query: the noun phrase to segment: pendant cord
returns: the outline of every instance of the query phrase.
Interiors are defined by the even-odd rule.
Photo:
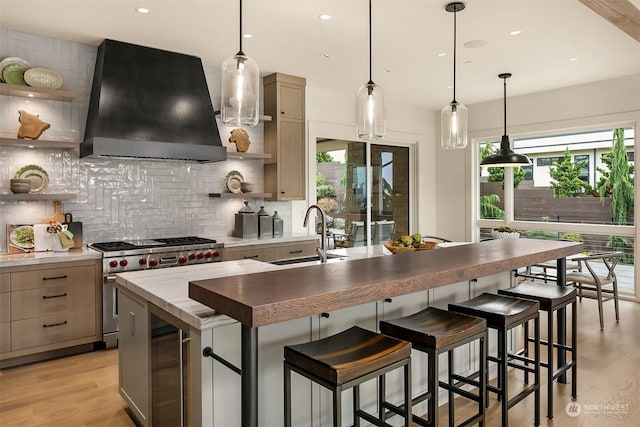
[[[369,78],[369,84],[373,84],[372,77],[372,10],[371,1],[373,0],[369,0]]]
[[[503,105],[504,103],[504,135],[507,135],[507,112],[506,93],[506,76],[504,79],[504,97],[503,95],[504,100]]]
[[[458,8],[454,9],[454,37],[453,60],[453,103],[456,103],[456,60],[457,52],[456,48],[457,42],[457,9]]]
[[[239,29],[240,29],[239,34],[239,53],[243,55],[244,55],[242,47],[242,0],[239,0],[240,7],[239,10],[239,24],[240,22]]]

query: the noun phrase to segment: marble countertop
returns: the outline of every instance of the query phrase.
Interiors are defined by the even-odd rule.
[[[90,259],[102,259],[102,253],[93,250],[86,247],[79,249],[72,249],[68,251],[62,252],[46,251],[48,252],[35,252],[20,254],[4,254],[0,255],[0,268],[42,264],[63,262],[87,260]]]
[[[220,315],[207,306],[189,298],[188,293],[188,285],[190,281],[216,278],[287,269],[319,264],[319,261],[315,261],[279,266],[255,260],[239,260],[214,263],[200,264],[176,268],[139,271],[120,273],[115,276],[117,285],[148,301],[197,329],[201,330],[233,323],[237,321],[224,315]],[[368,247],[358,247],[332,250],[328,252],[342,257],[330,259],[328,263],[341,262],[347,262],[351,260],[381,256],[389,254],[382,245]]]

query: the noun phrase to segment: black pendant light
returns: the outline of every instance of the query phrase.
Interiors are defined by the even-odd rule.
[[[258,63],[244,54],[242,47],[242,0],[239,0],[239,51],[233,56],[224,61],[222,65],[221,98],[221,119],[226,125],[241,126],[255,126],[259,120],[259,94],[260,84]]]
[[[507,134],[506,116],[507,112],[506,101],[506,79],[511,77],[512,73],[501,73],[498,77],[504,80],[504,133],[502,137],[499,153],[488,156],[480,163],[481,166],[502,167],[514,167],[530,165],[531,163],[528,157],[524,155],[516,153],[511,149],[509,138]]]
[[[386,129],[384,103],[384,93],[381,87],[372,81],[372,47],[371,10],[371,0],[369,0],[369,81],[364,85],[360,87],[356,94],[356,131],[359,138],[365,140],[377,140],[383,138],[386,133]]]
[[[463,2],[454,2],[446,5],[445,10],[454,14],[454,29],[453,66],[453,100],[442,109],[441,122],[441,144],[443,149],[462,149],[466,147],[467,143],[467,109],[464,105],[457,102],[456,97],[456,70],[457,18],[457,12],[464,10],[465,6]]]

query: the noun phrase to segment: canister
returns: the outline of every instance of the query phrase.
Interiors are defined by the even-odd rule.
[[[263,236],[269,236],[269,237],[273,235],[273,228],[272,219],[265,210],[263,205],[257,213],[258,217],[258,235],[262,237]]]
[[[235,222],[234,237],[258,237],[258,216],[254,213],[252,208],[248,205],[248,201],[245,201],[243,208],[239,212],[235,214]]]
[[[273,236],[282,236],[283,234],[283,221],[281,217],[279,216],[277,211],[274,211],[274,214],[272,218],[273,228]]]

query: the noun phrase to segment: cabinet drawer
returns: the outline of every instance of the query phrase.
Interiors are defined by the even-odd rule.
[[[22,291],[16,291],[11,293],[11,320],[20,320],[66,312],[72,312],[85,311],[88,307],[93,307],[95,299],[95,287],[83,284],[70,284],[72,285],[60,284],[62,285],[47,286],[37,289],[33,289]]]
[[[295,244],[284,246],[276,247],[274,248],[276,260],[301,257],[312,256],[316,254],[316,246],[315,242],[304,242],[306,243]]]
[[[262,261],[270,261],[275,259],[274,252],[274,248],[267,248],[258,247],[254,248],[243,248],[241,249],[225,248],[224,260],[228,261],[233,260],[252,259]]]
[[[6,352],[11,350],[10,329],[10,322],[2,322],[0,325],[0,352]]]
[[[55,285],[84,284],[91,287],[95,286],[95,266],[84,266],[57,268],[27,271],[11,273],[11,287],[12,291],[16,291],[39,288],[43,286]]]
[[[8,292],[11,290],[10,285],[10,273],[0,273],[0,292]]]
[[[11,303],[10,293],[6,292],[2,292],[4,293],[0,293],[0,322],[6,322],[10,321],[11,310],[10,301]]]
[[[95,335],[95,311],[88,311],[65,313],[61,313],[53,315],[11,322],[11,347],[12,351],[33,347],[54,343],[62,342],[85,337],[91,337]]]

